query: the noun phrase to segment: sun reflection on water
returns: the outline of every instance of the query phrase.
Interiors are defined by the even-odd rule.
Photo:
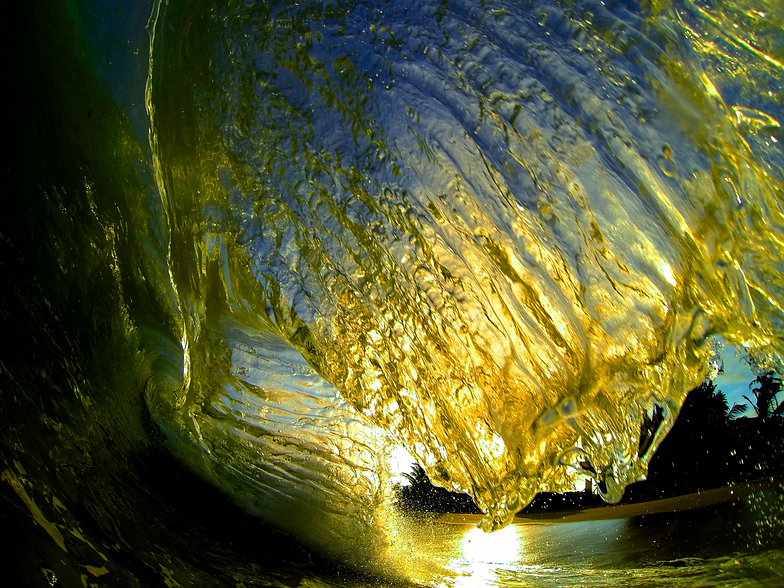
[[[524,545],[519,527],[510,526],[493,533],[486,533],[477,528],[468,529],[462,537],[459,547],[459,555],[450,562],[450,567],[457,575],[453,584],[457,587],[475,587],[481,585],[488,585],[496,580],[497,572],[504,569],[508,570],[516,566],[520,559],[523,551]]]

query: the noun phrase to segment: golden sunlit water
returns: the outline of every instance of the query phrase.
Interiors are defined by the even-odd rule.
[[[769,579],[774,582],[784,572],[779,550],[774,550],[761,557],[745,555],[736,540],[742,535],[752,541],[761,525],[781,526],[781,494],[768,493],[747,498],[739,503],[678,514],[557,524],[516,522],[495,533],[486,533],[470,524],[419,515],[402,519],[396,523],[391,544],[406,553],[393,564],[395,571],[421,585],[458,587],[493,586],[518,587],[557,586],[696,586],[708,584],[713,586],[762,585]],[[729,526],[738,534],[733,540]],[[763,514],[774,502],[777,506]]]
[[[338,495],[367,512],[385,501],[385,435],[397,436],[437,483],[470,493],[487,515],[481,527],[499,529],[540,490],[563,491],[591,476],[607,501],[619,501],[625,486],[644,477],[648,460],[674,420],[686,392],[705,378],[713,351],[710,334],[720,334],[767,365],[777,365],[781,347],[781,181],[775,119],[751,114],[751,104],[778,109],[780,62],[742,40],[776,15],[753,12],[734,23],[730,38],[708,8],[697,4],[648,6],[638,18],[596,2],[565,12],[546,2],[495,10],[456,1],[443,13],[429,3],[412,11],[406,3],[337,8],[230,2],[219,9],[159,5],[153,15],[147,100],[157,183],[168,231],[162,302],[170,311],[182,350],[183,377],[149,387],[148,400],[158,420],[210,477],[228,463],[250,486],[273,484],[282,475],[265,457],[281,453],[327,485],[338,479]],[[203,44],[188,47],[186,30],[199,30]],[[726,103],[719,88],[736,99],[753,102]],[[647,431],[657,411],[664,421]]]
[[[743,350],[757,372],[784,368],[784,154],[784,6],[759,0],[447,0],[255,0],[122,2],[45,0],[46,11],[20,7],[19,30],[31,31],[30,50],[13,63],[13,91],[21,93],[12,129],[22,145],[9,164],[11,198],[0,236],[8,287],[0,293],[0,319],[15,339],[0,359],[0,453],[2,525],[20,529],[17,564],[50,586],[445,586],[735,586],[783,578],[781,492],[775,488],[689,513],[527,526],[514,516],[539,493],[591,488],[609,503],[618,503],[629,485],[644,478],[655,451],[672,427],[687,393],[715,371],[720,340]],[[483,514],[470,524],[402,511],[395,499],[413,461],[439,486],[470,494]]]

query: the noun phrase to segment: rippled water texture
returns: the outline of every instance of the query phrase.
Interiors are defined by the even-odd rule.
[[[687,532],[670,548],[650,551],[651,542],[678,539],[621,523],[570,529],[594,548],[617,539],[623,547],[602,559],[581,559],[567,532],[504,530],[508,552],[471,552],[479,537],[402,518],[392,503],[390,463],[394,449],[404,446],[439,485],[470,493],[485,513],[483,530],[500,530],[539,490],[564,491],[589,476],[610,503],[645,474],[648,461],[676,418],[684,395],[708,373],[715,334],[744,349],[765,369],[782,369],[784,325],[782,268],[784,13],[778,3],[755,1],[482,2],[474,0],[131,2],[41,0],[45,9],[17,7],[11,19],[27,40],[10,60],[9,196],[0,219],[0,254],[7,287],[0,289],[0,316],[8,345],[0,357],[1,525],[34,530],[19,536],[18,564],[50,585],[185,586],[366,586],[348,568],[422,584],[459,586],[472,575],[506,586],[575,583],[735,582],[745,578],[782,577],[781,536],[779,496],[727,516],[734,538],[710,552],[691,548]]]
[[[625,485],[641,478],[654,448],[669,428],[687,391],[703,379],[711,351],[707,336],[717,332],[777,366],[781,348],[781,155],[778,141],[782,64],[759,48],[780,41],[780,14],[729,7],[711,12],[697,3],[642,8],[587,2],[565,7],[546,2],[485,4],[393,1],[383,3],[229,3],[219,8],[186,3],[156,8],[147,97],[156,175],[167,225],[168,307],[176,320],[185,362],[181,387],[156,386],[149,395],[156,418],[189,438],[207,460],[232,461],[242,477],[272,485],[276,476],[318,475],[320,485],[340,477],[333,494],[348,503],[374,499],[380,473],[378,430],[399,438],[436,481],[470,493],[487,514],[485,529],[500,527],[540,489],[561,490],[590,474],[609,501],[618,501]],[[282,466],[284,474],[258,458],[279,445],[276,434],[291,438],[308,463]]]

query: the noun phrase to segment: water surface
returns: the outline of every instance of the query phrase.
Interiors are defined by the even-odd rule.
[[[764,367],[779,367],[781,350],[782,13],[765,3],[438,2],[391,2],[153,3],[49,2],[44,10],[14,9],[29,42],[9,66],[14,93],[8,203],[0,226],[3,268],[9,286],[0,293],[3,325],[11,343],[0,357],[3,521],[18,532],[18,544],[7,550],[22,585],[361,586],[371,584],[465,585],[474,578],[489,585],[699,583],[775,582],[782,572],[778,496],[693,518],[504,529],[488,536],[402,520],[392,504],[390,455],[403,444],[441,485],[470,492],[487,514],[485,529],[499,528],[540,489],[568,489],[588,475],[610,502],[641,475],[687,393],[710,369],[712,334],[744,348]],[[719,526],[726,540],[695,548]],[[495,540],[492,558],[472,547]]]

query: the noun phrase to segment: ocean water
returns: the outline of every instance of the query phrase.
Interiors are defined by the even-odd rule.
[[[4,551],[8,578],[28,586],[352,586],[777,585],[784,574],[781,492],[775,490],[710,512],[546,527],[505,526],[538,490],[565,491],[589,476],[609,503],[619,500],[626,485],[644,477],[647,463],[673,423],[686,393],[710,372],[715,336],[743,349],[763,369],[782,368],[782,239],[784,11],[768,2],[409,2],[57,2],[12,9],[19,36],[10,64],[8,195],[0,231],[5,286],[0,294],[0,312],[8,343],[0,356],[3,523],[19,541]],[[402,516],[394,506],[392,455],[404,447],[439,485],[470,493],[486,514],[478,530]]]

